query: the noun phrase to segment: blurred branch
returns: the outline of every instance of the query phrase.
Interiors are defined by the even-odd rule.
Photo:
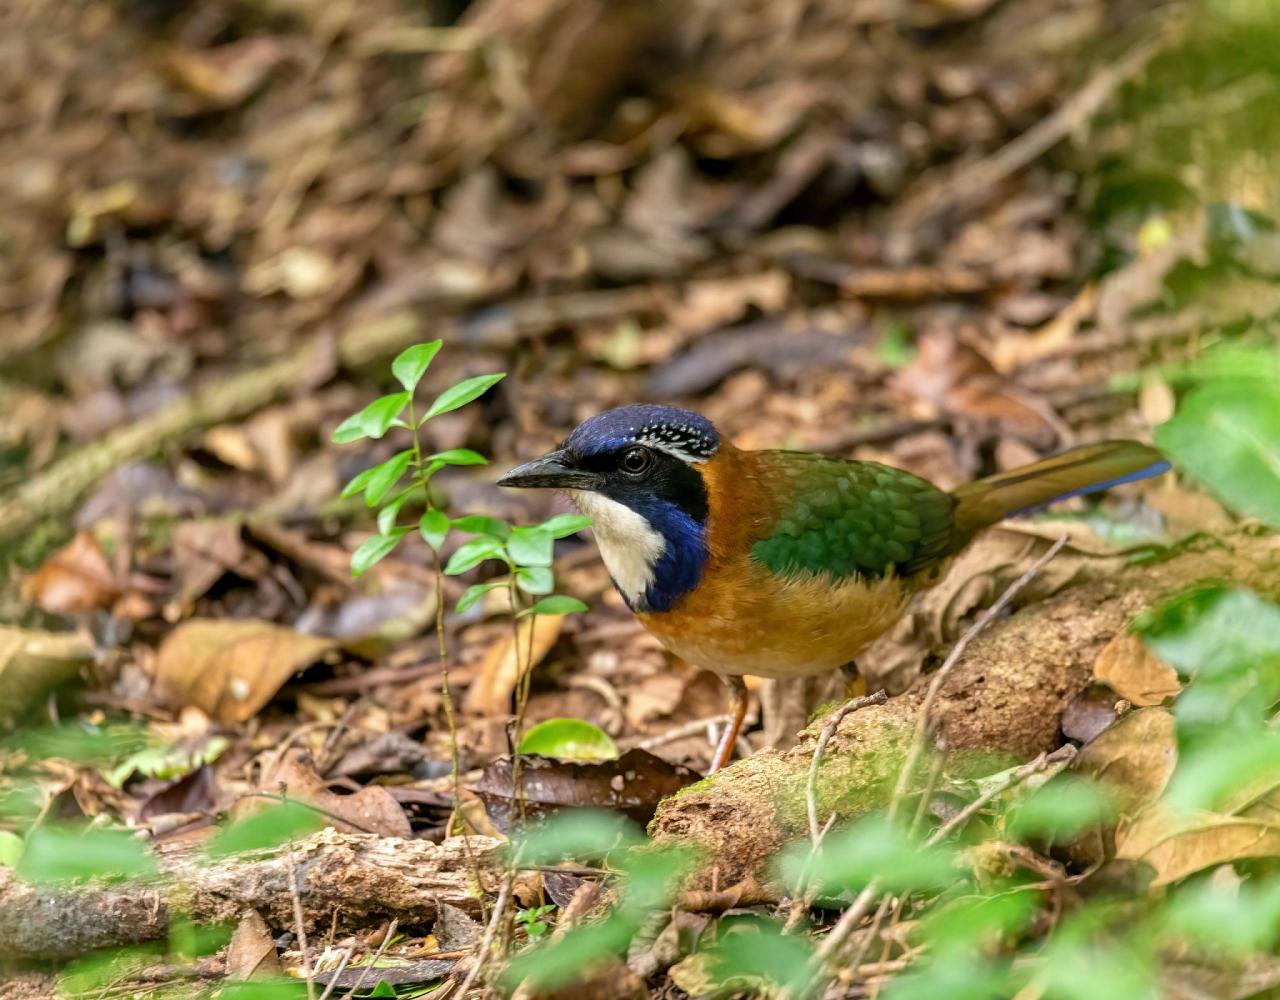
[[[328,929],[335,918],[340,926],[360,926],[361,919],[394,917],[416,923],[433,920],[441,904],[449,904],[478,915],[482,898],[465,855],[468,849],[488,865],[500,844],[490,838],[453,838],[441,844],[365,835],[339,834],[329,829],[286,848],[214,862],[189,852],[159,858],[166,871],[162,884],[92,885],[59,889],[25,883],[10,868],[0,867],[0,960],[69,958],[95,950],[163,939],[168,935],[171,910],[204,922],[235,922],[247,908],[258,909],[271,927],[296,929],[295,898],[300,906],[302,925]],[[300,893],[292,893],[288,869],[295,864],[300,872]]]
[[[1078,131],[1103,109],[1116,91],[1143,71],[1152,60],[1179,36],[1174,24],[1137,43],[1116,61],[1103,66],[1076,92],[1051,113],[991,155],[975,162],[965,163],[941,176],[926,176],[914,189],[907,192],[895,211],[895,228],[913,230],[925,226],[946,213],[963,210],[979,202],[1004,180],[1032,163],[1073,133]]]

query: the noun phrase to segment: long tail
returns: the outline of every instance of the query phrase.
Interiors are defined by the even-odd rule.
[[[956,502],[955,523],[962,533],[970,534],[1012,515],[1025,512],[1056,501],[1100,491],[1117,485],[1159,475],[1171,468],[1159,451],[1136,442],[1120,440],[1079,447],[1042,461],[967,484],[954,491]]]

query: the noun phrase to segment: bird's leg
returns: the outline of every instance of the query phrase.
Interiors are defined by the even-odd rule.
[[[850,661],[841,666],[840,670],[845,682],[845,699],[849,700],[866,695],[867,691],[865,676],[859,672],[856,662]]]
[[[727,765],[732,756],[736,742],[744,721],[748,702],[746,686],[742,678],[737,676],[725,676],[724,680],[730,691],[731,701],[731,718],[724,731],[717,747],[708,773],[714,773]]]

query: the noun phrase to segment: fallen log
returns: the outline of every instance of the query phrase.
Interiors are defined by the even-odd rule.
[[[1243,533],[1222,541],[1207,541],[1157,564],[1131,565],[1111,576],[1067,590],[995,624],[975,640],[943,686],[933,714],[934,733],[945,734],[949,775],[990,773],[1010,763],[1026,761],[1061,744],[1060,725],[1063,711],[1092,681],[1093,664],[1100,650],[1137,615],[1198,582],[1213,580],[1249,586],[1268,596],[1280,595],[1280,536],[1253,537]],[[708,860],[691,881],[690,888],[730,885],[751,877],[779,895],[785,894],[773,867],[781,848],[809,833],[806,786],[818,736],[830,715],[814,720],[791,750],[759,752],[688,788],[662,804],[649,829],[654,841],[694,843]],[[926,674],[902,695],[846,716],[824,750],[818,774],[817,811],[820,821],[850,819],[887,805],[917,724],[929,679]]]
[[[486,837],[452,838],[441,843],[340,833],[328,828],[285,849],[240,856],[212,864],[188,850],[159,857],[163,876],[149,884],[94,885],[57,889],[25,883],[11,869],[0,866],[0,961],[70,958],[103,948],[128,946],[166,938],[172,914],[204,923],[234,923],[253,909],[274,929],[293,929],[295,921],[289,866],[294,868],[306,929],[361,928],[395,917],[403,925],[432,923],[441,904],[449,904],[477,915],[500,842]],[[477,885],[476,871],[486,885]]]

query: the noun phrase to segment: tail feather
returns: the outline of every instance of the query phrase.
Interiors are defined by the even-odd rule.
[[[1162,474],[1171,467],[1159,451],[1137,442],[1121,440],[1105,442],[1076,448],[1036,463],[969,483],[954,491],[956,524],[964,533],[974,532],[1012,515],[1026,512],[1053,502],[1102,490],[1118,485]]]

